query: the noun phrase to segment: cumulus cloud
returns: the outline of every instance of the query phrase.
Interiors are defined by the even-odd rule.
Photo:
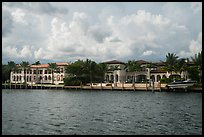
[[[198,35],[196,40],[192,40],[190,41],[190,45],[188,47],[187,51],[185,50],[180,51],[179,55],[183,57],[188,57],[193,56],[199,52],[202,51],[202,33],[201,31]]]
[[[20,23],[27,24],[26,20],[24,19],[25,13],[20,9],[16,9],[15,11],[11,13],[14,20],[15,21]]]
[[[31,51],[32,46],[28,45],[23,45],[21,49],[16,48],[18,47],[12,46],[6,46],[3,51],[4,52],[2,53],[7,55],[7,57],[15,58],[13,57],[17,58],[30,60],[33,59],[32,50]]]
[[[99,62],[114,59],[122,60],[135,59],[144,59],[151,60],[155,59],[160,60],[169,52],[173,52],[182,56],[187,55],[191,55],[201,49],[202,41],[202,31],[198,36],[198,38],[194,39],[192,37],[192,30],[184,23],[177,21],[166,14],[150,12],[144,9],[142,10],[137,10],[124,14],[125,8],[122,10],[118,10],[116,5],[112,12],[111,7],[105,10],[97,10],[97,16],[92,12],[86,12],[85,10],[75,9],[67,15],[68,9],[56,6],[55,3],[3,3],[3,22],[2,36],[3,54],[4,58],[12,58],[46,60],[73,61],[80,59],[84,59],[88,58]],[[175,12],[183,16],[188,13],[182,14],[185,10],[178,12],[179,10]],[[160,11],[165,11],[162,7]],[[119,15],[115,13],[121,13]],[[165,5],[165,7],[170,4]]]
[[[145,56],[149,56],[150,55],[155,54],[155,52],[150,50],[148,50],[142,53],[144,54],[141,55]]]

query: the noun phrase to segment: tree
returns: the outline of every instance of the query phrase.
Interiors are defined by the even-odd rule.
[[[56,63],[47,63],[49,64],[48,69],[49,70],[51,71],[52,77],[52,84],[54,84],[54,72],[59,72],[59,68],[58,68]]]
[[[65,72],[67,75],[67,76],[64,81],[65,83],[66,81],[67,85],[69,84],[69,85],[73,83],[73,81],[79,80],[80,82],[84,82],[83,71],[83,63],[85,63],[81,60],[77,60],[77,61],[69,65],[65,68]],[[66,80],[67,81],[69,82],[67,84]]]
[[[132,60],[129,60],[128,63],[125,64],[125,68],[127,68],[127,71],[131,72],[136,71],[141,71],[141,70],[140,63],[139,65],[136,61]]]
[[[190,66],[188,69],[189,74],[189,78],[192,80],[194,80],[199,81],[200,77],[199,79],[199,71],[196,66]]]
[[[196,53],[194,59],[192,56],[191,58],[193,62],[195,67],[200,71],[200,83],[202,79],[202,51],[200,52],[197,54]]]
[[[16,69],[16,65],[13,61],[9,61],[11,62],[8,62],[8,64],[2,64],[2,82],[4,82],[8,80],[11,82],[10,80],[11,76],[11,71],[14,71]]]
[[[70,82],[71,80],[76,82],[71,82],[72,83],[78,83],[78,81],[83,82],[81,83],[97,82],[101,82],[104,77],[104,75],[107,70],[107,65],[102,63],[97,64],[97,63],[88,59],[84,60],[86,61],[80,60],[79,60],[66,67],[65,72],[66,72],[68,77],[64,78],[69,82],[68,85]]]
[[[9,76],[10,86],[11,84],[11,73],[12,71],[16,71],[17,69],[16,63],[13,61],[9,61],[6,69],[8,70],[9,74],[10,78]]]
[[[96,73],[97,71],[97,76],[99,77],[100,81],[103,81],[104,80],[104,76],[105,74],[108,70],[107,64],[103,63],[99,63],[98,65],[97,63]]]
[[[11,78],[9,78],[10,74],[10,73],[8,69],[7,70],[8,66],[7,64],[2,64],[2,83],[3,83],[8,80]]]
[[[176,70],[175,69],[175,65],[177,62],[178,56],[175,55],[177,54],[172,53],[168,53],[166,56],[166,61],[164,62],[165,66],[163,67],[162,68],[162,69],[167,71],[171,73],[169,74],[172,75],[172,71]]]
[[[36,62],[31,65],[40,65],[41,64],[40,61],[36,61]]]
[[[27,86],[27,80],[26,73],[27,75],[27,70],[30,70],[30,67],[29,62],[23,61],[22,61],[20,65],[22,70],[23,70],[24,74],[25,85],[26,84]]]
[[[180,76],[182,72],[187,70],[187,65],[188,67],[187,63],[187,59],[183,58],[177,60],[175,65],[174,66],[174,70],[175,72],[179,72]]]

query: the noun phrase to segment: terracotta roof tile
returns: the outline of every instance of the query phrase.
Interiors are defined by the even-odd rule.
[[[31,65],[31,68],[46,68],[50,65],[48,64],[42,64],[38,65]],[[57,66],[65,66],[70,64],[66,62],[57,62],[57,64],[56,62]]]

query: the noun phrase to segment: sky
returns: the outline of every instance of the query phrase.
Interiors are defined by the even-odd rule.
[[[97,62],[103,62],[113,60],[119,60],[125,62],[129,60],[137,60],[156,61],[165,60],[167,53],[174,53],[181,58],[193,57],[202,50],[202,2],[64,2],[2,2],[2,63],[6,63],[12,61],[19,63],[23,61],[27,61],[33,63],[39,60],[41,63],[58,62],[74,62],[79,59],[84,60],[88,58]]]

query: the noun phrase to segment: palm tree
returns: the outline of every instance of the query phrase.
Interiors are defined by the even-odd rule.
[[[59,68],[58,68],[56,63],[47,63],[49,64],[48,69],[49,70],[51,71],[52,77],[52,85],[54,82],[54,72],[58,72],[59,70]]]
[[[165,65],[162,69],[167,71],[171,73],[169,74],[172,75],[172,71],[176,70],[173,68],[175,68],[175,64],[177,63],[178,56],[175,55],[177,54],[172,53],[168,53],[166,56],[166,60],[165,63],[164,61]]]
[[[131,60],[129,60],[125,65],[125,67],[126,71],[133,72],[137,72],[142,70],[142,69],[140,65],[137,61]],[[131,78],[130,80],[133,82],[135,82],[135,80]],[[136,77],[136,76],[135,75],[135,77]],[[129,80],[128,79],[128,81],[129,81]]]
[[[200,72],[200,82],[202,79],[202,51],[200,52],[197,54],[196,53],[194,59],[192,56],[191,58],[194,64],[198,69]]]
[[[176,72],[180,72],[179,73],[181,77],[181,73],[187,70],[187,66],[188,66],[186,61],[188,60],[184,58],[180,58],[182,59],[178,59],[176,63],[173,67],[174,67],[174,71]]]
[[[27,75],[27,70],[31,69],[30,68],[29,62],[23,61],[22,61],[20,65],[24,73],[24,78],[26,86],[27,86],[27,80],[26,73]]]
[[[141,67],[140,66],[137,62],[133,60],[134,61],[130,60],[129,59],[128,63],[125,64],[125,68],[127,68],[127,71],[131,72],[136,71],[141,71]]]
[[[36,61],[36,62],[31,65],[40,65],[41,64],[40,61]]]

